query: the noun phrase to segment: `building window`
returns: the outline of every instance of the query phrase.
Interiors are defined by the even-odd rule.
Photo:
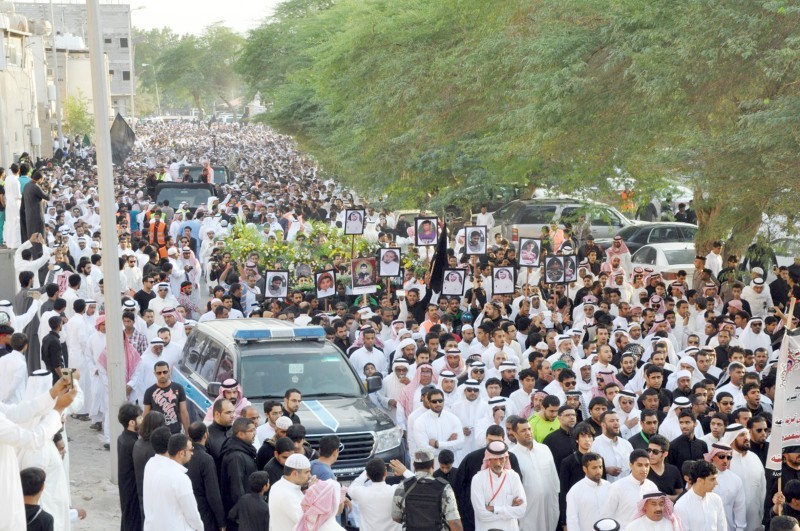
[[[105,44],[110,44],[112,43],[112,39],[110,38],[105,38],[104,41]]]
[[[123,71],[123,81],[130,81],[131,76],[130,75],[130,71]]]
[[[128,48],[128,38],[120,38],[120,47],[123,48]]]

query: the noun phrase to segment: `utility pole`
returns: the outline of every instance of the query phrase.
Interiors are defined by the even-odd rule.
[[[91,61],[96,148],[98,171],[98,189],[101,208],[101,242],[103,253],[102,267],[105,293],[107,366],[109,386],[109,417],[111,421],[110,480],[118,484],[116,443],[123,427],[113,420],[126,397],[126,373],[123,337],[120,280],[118,268],[118,249],[114,206],[115,202],[110,126],[108,111],[108,89],[103,47],[103,39],[100,27],[98,0],[86,0],[90,56]]]
[[[59,70],[56,43],[56,34],[54,12],[53,1],[50,0],[50,12],[52,31],[52,51],[54,83],[55,90],[56,110],[58,145],[63,151],[65,147],[64,145],[62,126],[62,109],[60,97],[59,80]]]

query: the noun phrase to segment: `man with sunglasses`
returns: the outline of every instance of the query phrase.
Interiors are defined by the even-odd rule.
[[[769,435],[769,429],[767,420],[764,416],[756,415],[751,418],[747,424],[750,435],[750,451],[756,455],[765,466],[768,452],[768,444],[767,439]]]
[[[427,399],[429,410],[420,415],[414,422],[413,433],[416,449],[426,449],[431,450],[436,458],[442,449],[449,449],[457,455],[454,465],[460,464],[459,452],[464,442],[463,427],[460,420],[455,414],[444,410],[444,395],[442,390],[435,388],[427,392]]]
[[[650,437],[647,449],[649,456],[650,466],[650,470],[647,478],[659,487],[659,491],[667,495],[673,503],[683,491],[684,482],[679,469],[665,461],[669,453],[670,442],[663,436],[657,434]]]
[[[147,416],[151,410],[161,412],[165,417],[165,423],[173,434],[181,432],[181,428],[188,432],[189,418],[186,400],[186,392],[182,385],[171,380],[171,370],[169,364],[165,361],[157,361],[154,367],[154,372],[157,382],[145,391],[143,401],[144,405],[143,416]]]
[[[745,494],[741,479],[729,469],[733,454],[731,446],[719,443],[712,445],[710,452],[705,456],[705,460],[713,464],[718,469],[717,484],[713,491],[722,499],[729,531],[743,531],[747,526],[746,513]]]

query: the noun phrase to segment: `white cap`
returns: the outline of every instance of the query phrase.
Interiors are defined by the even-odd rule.
[[[291,419],[287,417],[283,416],[282,416],[277,419],[275,423],[277,427],[281,429],[286,430],[293,425],[293,423]]]
[[[691,373],[687,370],[683,369],[676,372],[676,380],[678,380],[685,377],[686,378],[691,378]]]
[[[286,467],[298,470],[310,469],[311,464],[308,458],[301,454],[293,454],[285,460],[285,465]]]

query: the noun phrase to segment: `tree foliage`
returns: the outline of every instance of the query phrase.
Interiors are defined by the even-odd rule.
[[[63,109],[64,117],[64,129],[66,133],[73,135],[78,135],[93,134],[94,128],[94,122],[93,115],[89,109],[89,101],[79,89],[78,93],[67,97],[64,103]]]
[[[241,79],[233,68],[244,41],[243,37],[224,25],[217,23],[205,28],[200,35],[178,35],[168,28],[137,32],[136,62],[140,67],[140,81],[142,86],[147,88],[147,92],[155,94],[156,80],[161,91],[162,107],[179,107],[187,105],[200,109],[208,108],[216,101],[223,103],[233,112],[234,108],[233,100],[241,95]],[[140,66],[147,63],[147,67]]]
[[[437,2],[372,0],[289,0],[278,7],[273,18],[249,35],[237,67],[248,86],[274,103],[268,121],[298,139],[331,172],[366,194],[387,194],[395,205],[424,205],[458,198],[460,190],[477,185],[509,183],[553,187],[562,192],[614,198],[619,176],[634,183],[636,201],[643,205],[675,183],[692,187],[701,228],[698,245],[720,237],[729,238],[733,249],[749,243],[761,223],[761,212],[786,215],[791,229],[799,195],[792,183],[799,164],[797,112],[800,108],[800,8],[785,0],[720,2],[685,0],[663,3],[644,0],[525,1],[441,0]]]

